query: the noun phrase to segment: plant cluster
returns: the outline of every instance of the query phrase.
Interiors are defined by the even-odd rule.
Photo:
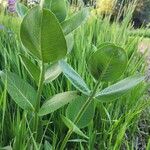
[[[86,21],[90,15],[88,8],[84,8],[72,16],[68,16],[68,3],[64,0],[55,0],[45,1],[30,9],[20,3],[17,4],[17,12],[21,18],[20,31],[20,41],[24,50],[24,51],[19,54],[18,68],[22,67],[26,70],[27,74],[25,75],[22,70],[18,73],[13,71],[11,63],[8,69],[9,63],[7,56],[9,52],[6,53],[6,56],[2,56],[4,63],[1,67],[0,78],[1,76],[1,100],[9,98],[15,102],[19,107],[17,110],[17,125],[19,127],[14,144],[14,149],[58,149],[62,150],[66,148],[68,142],[72,134],[75,133],[84,140],[89,142],[90,148],[94,148],[93,141],[96,137],[95,131],[92,130],[92,126],[97,126],[91,123],[96,116],[99,121],[99,113],[97,116],[97,109],[102,109],[104,116],[107,116],[109,123],[103,123],[106,121],[101,118],[102,126],[104,124],[107,126],[111,125],[113,121],[114,123],[109,132],[112,133],[116,131],[112,129],[119,126],[117,125],[123,122],[123,126],[120,129],[124,135],[125,129],[134,117],[140,113],[145,105],[137,104],[137,108],[130,111],[118,120],[118,121],[111,120],[110,116],[105,106],[109,105],[108,110],[110,107],[113,115],[113,108],[115,105],[111,108],[111,104],[124,99],[130,95],[134,91],[139,88],[140,85],[145,86],[145,77],[139,73],[136,72],[137,67],[141,65],[142,60],[138,60],[136,66],[128,67],[131,65],[130,61],[135,58],[132,51],[135,43],[130,43],[130,51],[127,51],[126,48],[111,40],[106,40],[102,41],[102,36],[100,43],[97,35],[98,33],[94,27],[92,34],[89,29],[90,25],[82,31],[92,35],[87,37],[93,42],[84,41],[86,46],[90,45],[90,51],[81,55],[76,51],[74,51],[74,55],[79,55],[79,70],[81,70],[83,66],[87,76],[80,75],[84,71],[77,71],[71,67],[70,58],[73,53],[74,45],[78,46],[82,42],[80,49],[83,45],[81,35],[81,32],[74,42],[74,37],[78,36],[76,33],[74,36],[74,31]],[[51,143],[46,140],[51,138],[49,136],[48,129],[51,128],[51,133],[56,131],[52,129],[62,128],[62,121],[68,129],[67,133],[63,135],[62,140],[57,143],[55,135]],[[27,131],[31,139],[25,144],[22,138]],[[92,138],[83,132],[85,128],[91,128]],[[125,43],[130,41],[123,40],[124,34],[117,33],[121,36],[116,35],[116,42],[118,37]],[[114,149],[120,148],[120,142],[119,140],[114,144]],[[103,32],[106,32],[107,20],[104,25],[101,24]],[[138,96],[135,95],[131,98],[136,101]],[[54,93],[45,94],[46,91],[50,92],[54,89]],[[53,114],[60,120],[63,120],[58,123]],[[2,117],[3,123],[4,121],[5,113],[3,113]],[[51,120],[53,122],[53,126],[49,128]],[[121,133],[116,136],[122,139]],[[94,25],[99,22],[93,20]],[[53,84],[56,80],[59,82],[57,84]],[[61,134],[59,129],[56,133]],[[112,26],[112,32],[114,31],[113,24]],[[7,106],[4,103],[3,109]],[[122,32],[124,29],[126,24],[122,28]],[[46,88],[50,88],[52,90],[46,90]],[[61,92],[57,89],[57,88],[61,88]],[[110,137],[110,142],[114,141]],[[11,50],[11,47],[5,46]],[[91,78],[90,79],[88,83],[87,78]],[[59,110],[64,107],[63,111]],[[60,83],[58,78],[62,81]]]

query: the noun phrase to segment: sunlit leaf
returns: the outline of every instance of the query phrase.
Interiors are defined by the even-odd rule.
[[[62,107],[70,102],[74,100],[78,97],[78,93],[75,91],[70,91],[61,93],[55,95],[44,103],[40,109],[38,114],[40,115],[38,116],[42,116],[53,112]]]
[[[89,95],[90,91],[88,87],[84,81],[76,71],[68,64],[64,61],[60,61],[59,63],[62,70],[64,74],[68,79],[78,90],[87,95]]]
[[[103,45],[104,46],[100,46],[100,48],[95,52],[91,55],[87,62],[88,68],[93,77],[94,77],[97,81],[100,77],[102,81],[106,81],[107,82],[117,80],[123,73],[126,68],[127,64],[127,55],[125,51],[123,49],[112,44]]]
[[[76,14],[67,20],[65,20],[65,21],[61,23],[65,36],[66,35],[70,33],[74,30],[78,28],[79,26],[85,22],[89,15],[89,10],[86,8],[84,8],[84,9],[80,11]]]
[[[75,119],[80,110],[85,103],[87,99],[87,97],[85,96],[81,96],[79,97],[75,100],[70,103],[67,108],[66,113],[67,118],[68,118],[72,121],[74,122]],[[90,105],[88,107],[83,115],[79,121],[76,125],[80,128],[84,128],[84,127],[88,126],[88,125],[93,118],[94,116],[94,101],[92,101]]]
[[[45,81],[43,82],[47,83],[51,82],[57,78],[62,72],[61,66],[60,68],[58,61],[57,63],[55,63],[49,66],[46,71],[45,74]]]
[[[25,5],[21,3],[17,3],[16,6],[16,10],[19,16],[23,18],[27,13],[28,9]]]
[[[5,73],[4,72],[1,74],[2,82],[5,84],[7,80],[7,90],[9,94],[12,98],[22,109],[29,110],[34,110],[35,103],[36,97],[36,92],[31,85],[26,82],[17,75],[13,73],[9,72]]]
[[[51,0],[51,11],[55,14],[57,18],[60,22],[64,21],[67,15],[67,13],[66,0]]]
[[[35,6],[37,7],[32,8],[24,18],[21,24],[20,36],[23,44],[32,54],[41,60],[46,63],[56,61],[62,58],[66,55],[67,51],[67,47],[65,38],[63,32],[59,23],[55,15],[50,11],[46,9],[41,9],[40,6]]]
[[[127,93],[137,86],[139,84],[144,81],[145,77],[143,76],[135,75],[137,76],[132,76],[120,81],[119,82],[112,85],[108,87],[97,93],[95,97],[101,102],[108,102],[118,98],[123,95]]]

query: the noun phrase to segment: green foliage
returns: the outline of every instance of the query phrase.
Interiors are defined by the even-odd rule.
[[[88,66],[89,70],[93,76],[94,78],[98,80],[99,78],[103,81],[109,82],[107,81],[113,81],[117,79],[121,76],[125,69],[127,64],[127,57],[126,53],[123,49],[112,44],[104,44],[101,46],[99,46],[97,51],[92,54],[88,60]]]
[[[40,115],[38,116],[42,116],[53,112],[63,106],[76,99],[77,97],[78,99],[78,93],[75,91],[70,91],[66,92],[57,94],[53,97],[45,102],[40,109],[38,114]]]
[[[66,42],[61,28],[59,23],[53,13],[48,10],[44,9],[42,9],[38,6],[37,6],[33,8],[32,8],[22,21],[20,34],[22,42],[27,49],[35,56],[39,59],[46,63],[56,61],[62,58],[66,55],[67,49]],[[32,23],[32,27],[28,25]]]
[[[67,15],[67,11],[66,0],[52,0],[51,5],[51,11],[55,14],[57,18],[60,22],[64,21]]]
[[[72,8],[68,7],[68,11],[67,18],[61,17],[60,13],[64,8],[59,5],[62,1],[56,3],[58,9],[54,13],[51,9],[51,1],[45,1],[44,7],[49,10],[43,9],[38,6],[29,10],[22,23],[27,19],[29,23],[25,25],[26,29],[34,31],[26,36],[26,32],[22,32],[24,40],[21,35],[21,40],[28,41],[29,47],[23,42],[25,47],[21,44],[19,36],[15,32],[14,28],[19,28],[14,18],[20,22],[22,19],[15,17],[6,18],[0,23],[5,25],[5,30],[1,31],[0,44],[0,55],[1,61],[0,68],[8,71],[1,71],[2,80],[0,80],[0,149],[5,146],[10,149],[71,149],[131,149],[140,142],[134,140],[140,138],[137,136],[143,134],[143,127],[147,127],[150,123],[148,118],[149,114],[146,108],[150,106],[149,97],[146,95],[147,85],[144,81],[145,76],[138,76],[137,74],[145,74],[145,57],[139,53],[137,48],[141,38],[137,36],[131,38],[129,33],[132,28],[131,23],[131,11],[124,15],[124,21],[120,24],[118,21],[111,23],[109,16],[91,16],[87,15],[82,8],[75,16],[71,16]],[[49,30],[54,27],[48,25],[53,23],[60,29],[63,37],[63,41],[65,41],[65,53],[60,57],[59,53],[62,49],[63,44],[58,40],[53,44],[60,45],[59,50],[54,48],[55,56],[58,54],[61,60],[53,57],[54,63],[49,56],[42,60],[38,57],[43,51],[46,56],[45,50],[38,49],[39,44],[37,38],[45,34],[53,39],[53,35],[49,35]],[[37,23],[36,25],[40,29],[43,22],[39,20],[38,16],[44,17],[44,20],[51,20],[51,22],[42,26],[44,33],[39,32],[32,22]],[[104,80],[101,78],[94,80],[88,70],[94,69],[97,73],[98,78],[104,75],[111,80]],[[51,48],[51,43],[45,44],[45,40],[41,40],[40,44],[48,47],[47,53],[52,54]],[[101,66],[104,62],[104,68],[100,68],[101,72],[99,72],[99,66],[95,68],[95,59],[97,60],[96,65]],[[71,23],[66,25],[66,31],[63,22],[73,19]],[[148,132],[144,130],[144,134],[143,138],[148,139],[149,137]],[[87,67],[91,57],[93,57],[90,64],[91,69]],[[112,58],[109,64],[104,58]],[[109,68],[109,72],[106,76],[106,72]],[[118,63],[113,64],[117,59]],[[35,16],[35,10],[38,12]],[[74,31],[74,33],[69,33],[70,31]],[[29,49],[30,46],[35,49]],[[121,65],[121,68],[115,68]],[[82,27],[78,28],[81,23]],[[17,56],[20,54],[21,59]],[[64,34],[67,30],[68,34]],[[49,5],[45,6],[46,2]],[[83,24],[87,19],[86,24]],[[12,99],[16,102],[15,104]],[[66,130],[67,126],[68,132]]]
[[[66,110],[66,113],[67,119],[68,117],[71,121],[75,122],[74,121],[78,113],[85,103],[87,99],[87,97],[85,96],[81,96],[79,97],[75,100],[69,104]],[[83,128],[89,125],[89,124],[93,118],[94,117],[94,113],[95,109],[94,106],[94,102],[92,102],[88,107],[84,113],[80,120],[77,124],[77,125],[79,128]]]
[[[39,66],[35,65],[33,62],[32,63],[30,59],[23,55],[20,55],[21,59],[23,63],[23,64],[28,72],[31,76],[36,82],[38,85],[39,81],[40,73],[40,69]],[[45,71],[45,75],[44,82],[47,83],[51,82],[57,78],[62,72],[62,71],[57,61],[56,63],[54,63],[50,65],[48,65],[47,69]]]
[[[136,86],[143,81],[144,81],[145,77],[143,76],[139,76],[135,75],[137,76],[132,76],[120,81],[120,82],[115,83],[115,84],[108,87],[104,89],[98,93],[97,93],[95,97],[99,99],[100,102],[107,102],[117,99],[121,96],[128,93],[130,91]]]
[[[40,68],[31,61],[30,59],[23,55],[20,55],[22,62],[28,72],[31,76],[36,82],[38,85],[40,73]]]
[[[77,28],[83,23],[84,23],[89,15],[89,12],[87,8],[84,8],[84,9],[80,11],[73,16],[66,20],[61,23],[61,25],[63,29],[65,35],[69,34],[70,33]]]
[[[25,5],[21,3],[17,3],[16,6],[16,10],[18,14],[20,17],[24,17],[26,14],[28,10],[28,9]]]
[[[74,35],[71,33],[66,36],[66,39],[68,51],[69,54],[72,50],[74,45]]]
[[[73,122],[66,117],[64,116],[61,117],[66,126],[71,130],[77,134],[87,139],[89,138],[74,124],[73,123]]]
[[[44,82],[47,83],[49,83],[56,79],[62,72],[61,68],[58,62],[54,63],[52,65],[48,66],[48,67],[45,72],[45,78]]]
[[[84,81],[80,76],[79,74],[75,72],[75,70],[64,61],[60,61],[60,66],[64,74],[68,79],[78,90],[87,95],[89,95],[90,91],[88,87]]]
[[[31,110],[34,111],[36,92],[30,85],[18,76],[10,72],[6,72],[8,73],[3,73],[1,74],[2,82],[7,84],[7,90],[10,95],[15,102],[23,109],[27,110]]]

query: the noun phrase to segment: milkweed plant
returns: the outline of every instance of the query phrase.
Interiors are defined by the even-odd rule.
[[[145,77],[140,75],[131,76],[119,81],[118,80],[123,74],[127,66],[128,58],[125,50],[112,43],[104,43],[96,47],[96,50],[92,52],[86,62],[87,70],[92,77],[95,85],[93,89],[89,88],[89,86],[84,80],[67,62],[67,57],[71,50],[72,46],[70,41],[73,37],[73,31],[76,29],[88,19],[89,13],[88,8],[84,8],[71,17],[67,17],[67,5],[65,0],[50,0],[49,3],[45,1],[42,5],[38,5],[29,10],[27,7],[22,4],[17,4],[17,11],[22,20],[20,28],[20,38],[22,43],[26,50],[27,55],[19,54],[21,61],[36,84],[37,88],[31,86],[28,82],[24,80],[18,75],[12,72],[3,69],[0,74],[2,82],[7,84],[7,90],[9,94],[19,107],[26,111],[28,116],[32,116],[31,122],[29,124],[34,135],[35,142],[38,142],[40,122],[44,116],[54,112],[65,105],[67,104],[66,113],[60,116],[65,125],[68,127],[68,131],[62,142],[60,144],[59,149],[63,150],[73,132],[84,138],[88,139],[88,136],[83,133],[82,129],[86,127],[94,117],[95,107],[96,103],[105,103],[113,101],[126,94],[139,84],[144,81]],[[51,82],[57,78],[62,72],[65,76],[76,89],[75,91],[67,91],[54,95],[49,99],[47,98],[43,103],[42,98],[43,85]],[[111,82],[113,84],[102,89],[102,84]],[[28,55],[36,61],[37,66],[26,56]]]

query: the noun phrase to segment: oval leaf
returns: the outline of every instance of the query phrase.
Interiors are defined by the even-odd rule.
[[[79,97],[68,105],[66,112],[66,114],[67,118],[68,118],[72,121],[74,122],[75,119],[80,110],[85,103],[87,99],[87,97],[83,96],[81,96]],[[77,125],[79,128],[83,128],[87,126],[88,126],[88,125],[93,118],[94,116],[94,109],[95,111],[94,105],[94,101],[92,101],[90,105],[89,105],[87,109],[83,115],[80,120],[77,124]]]
[[[61,67],[60,67],[58,62],[53,64],[49,67],[48,68],[45,73],[45,81],[43,82],[47,83],[51,82],[57,78],[62,72],[62,71]]]
[[[66,0],[52,0],[51,3],[51,10],[56,16],[59,21],[60,22],[64,21],[67,15],[67,13]]]
[[[123,95],[125,94],[131,90],[136,86],[142,82],[143,80],[144,82],[145,77],[143,76],[139,76],[135,75],[137,76],[132,76],[120,81],[117,83],[106,88],[98,93],[97,93],[95,97],[101,102],[108,102],[118,98]]]
[[[64,74],[68,79],[78,90],[87,95],[91,94],[90,93],[90,91],[88,87],[84,81],[76,71],[69,65],[64,61],[60,61],[59,63],[62,70]]]
[[[56,61],[62,58],[66,55],[67,51],[67,47],[65,38],[63,34],[63,32],[59,23],[54,14],[50,11],[45,9],[41,9],[40,6],[35,6],[37,7],[32,8],[24,18],[21,24],[20,36],[23,44],[32,54],[41,60],[46,63]]]
[[[17,75],[13,73],[9,72],[8,71],[6,75],[6,73],[2,73],[1,76],[3,84],[5,84],[7,79],[7,90],[9,94],[12,98],[22,109],[29,110],[34,110],[36,94],[36,92],[33,88],[33,87],[26,82]]]
[[[65,116],[61,116],[62,119],[64,123],[69,129],[74,130],[72,131],[79,135],[85,138],[89,139],[90,138],[86,136],[74,123],[66,117]]]
[[[78,28],[79,26],[85,22],[89,15],[89,10],[86,8],[84,8],[84,9],[80,11],[76,14],[67,20],[65,20],[65,21],[61,23],[65,36],[66,35],[70,33],[74,30]]]
[[[38,116],[42,116],[53,112],[58,109],[67,104],[78,97],[78,93],[75,91],[70,91],[66,92],[57,94],[49,100],[45,102],[41,108],[40,109],[38,114],[40,115]]]
[[[88,68],[94,78],[95,78],[97,81],[100,77],[102,81],[107,81],[105,82],[113,81],[117,79],[121,76],[125,69],[127,65],[127,55],[125,51],[123,49],[112,44],[107,44],[109,45],[104,45],[101,47],[100,45],[100,49],[99,49],[91,55],[87,63],[88,64]]]

